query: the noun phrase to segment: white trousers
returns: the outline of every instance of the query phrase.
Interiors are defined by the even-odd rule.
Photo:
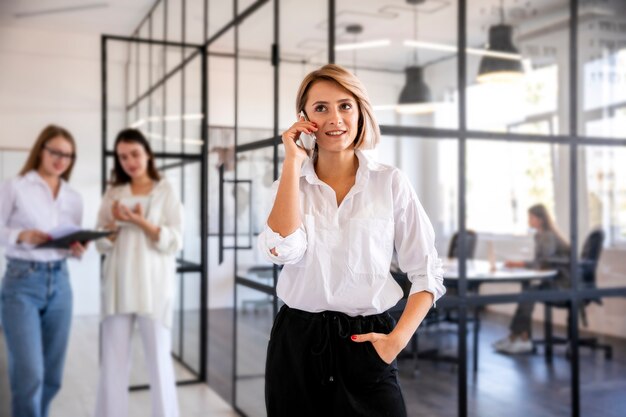
[[[149,372],[153,417],[179,417],[175,378],[172,360],[170,355],[171,345],[171,331],[161,324],[151,319],[131,314],[108,316],[101,324],[101,363],[97,397],[95,417],[124,417],[128,415],[129,383],[129,377],[131,366],[131,339],[135,323],[137,323],[142,341],[145,359]]]

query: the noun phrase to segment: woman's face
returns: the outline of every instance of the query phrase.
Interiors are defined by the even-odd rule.
[[[528,215],[528,221],[529,227],[530,227],[536,230],[542,230],[542,226],[540,218],[530,213]]]
[[[336,83],[331,81],[322,80],[314,83],[309,89],[305,111],[310,121],[317,124],[318,130],[315,134],[317,138],[317,143],[320,150],[338,152],[353,148],[353,143],[356,137],[358,129],[359,110],[355,99],[351,94]]]
[[[42,150],[39,170],[43,175],[59,177],[70,167],[74,158],[74,149],[72,143],[62,136],[56,136],[46,142]]]
[[[125,142],[123,141],[118,143],[116,149],[116,153],[124,171],[131,179],[137,179],[147,175],[147,165],[148,167],[149,156],[144,147],[140,143],[134,142]]]

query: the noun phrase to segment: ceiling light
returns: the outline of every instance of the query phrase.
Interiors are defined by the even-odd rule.
[[[504,23],[504,0],[501,0],[500,7],[500,23],[489,28],[489,42],[488,49],[492,54],[487,56],[483,56],[480,62],[477,78],[478,83],[496,82],[499,83],[513,83],[518,81],[523,78],[524,73],[521,60],[514,60],[501,57],[493,56],[493,54],[519,54],[519,52],[512,42],[512,26],[508,25]]]
[[[514,82],[520,80],[524,74],[522,64],[520,60],[503,59],[502,57],[488,56],[484,56],[480,62],[477,79],[479,83],[492,82]],[[489,27],[489,51],[494,53],[519,54],[512,41],[512,27],[509,25],[500,24]]]
[[[380,39],[382,40],[377,40],[360,42],[340,44],[335,45],[335,51],[345,51],[350,50],[365,49],[381,47],[387,46],[391,44],[391,41],[388,39]]]
[[[431,113],[436,109],[432,101],[430,89],[424,81],[423,74],[423,69],[418,63],[417,51],[414,49],[413,58],[413,65],[409,66],[405,69],[406,79],[405,85],[400,94],[396,111],[402,114],[420,114]],[[413,5],[413,33],[415,42],[418,42],[417,21],[418,17],[417,6],[425,1],[423,0],[406,0],[409,4]]]
[[[423,41],[405,40],[403,43],[404,46],[418,48],[457,53],[457,47],[450,45]],[[484,56],[490,56],[496,58],[515,60],[522,61],[522,56],[518,53],[511,53],[492,51],[486,49],[466,48],[466,53],[471,55]]]
[[[423,76],[423,68],[418,66],[410,66],[405,69],[406,78],[406,82],[400,94],[396,111],[403,114],[418,114],[431,113],[435,110],[435,106],[432,102],[430,89],[424,81]]]

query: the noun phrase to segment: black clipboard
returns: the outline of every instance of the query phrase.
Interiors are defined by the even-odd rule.
[[[102,231],[80,230],[46,242],[36,246],[37,249],[69,249],[71,244],[76,242],[85,243],[89,241],[105,237],[113,233],[112,231]]]

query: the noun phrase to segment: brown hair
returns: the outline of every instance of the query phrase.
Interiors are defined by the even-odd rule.
[[[115,158],[114,156],[114,167],[112,173],[111,185],[116,186],[123,185],[131,182],[131,178],[124,170],[119,159],[117,152],[117,145],[122,142],[129,143],[137,143],[143,146],[145,151],[148,155],[148,161],[147,172],[150,178],[155,181],[159,181],[161,179],[161,175],[156,168],[154,160],[154,154],[149,143],[143,134],[138,129],[125,129],[118,133],[114,147]]]
[[[569,247],[569,245],[560,232],[557,228],[553,220],[544,204],[539,203],[532,206],[528,209],[528,213],[539,219],[541,226],[541,231],[549,231],[555,234],[564,246]]]
[[[51,140],[57,137],[61,137],[68,141],[72,146],[73,157],[68,168],[60,175],[64,180],[69,181],[73,167],[75,162],[76,146],[74,138],[65,128],[51,124],[44,128],[39,135],[35,143],[31,149],[28,157],[23,167],[19,173],[20,176],[23,176],[32,170],[38,170],[41,164],[41,155],[47,143]]]
[[[380,140],[380,130],[375,118],[373,110],[367,93],[365,88],[359,79],[353,74],[341,66],[333,64],[327,64],[305,76],[298,90],[296,98],[296,112],[304,111],[305,104],[308,98],[308,92],[312,85],[317,82],[323,80],[330,81],[335,83],[350,93],[356,101],[359,114],[357,134],[355,140],[355,149],[374,149]]]

